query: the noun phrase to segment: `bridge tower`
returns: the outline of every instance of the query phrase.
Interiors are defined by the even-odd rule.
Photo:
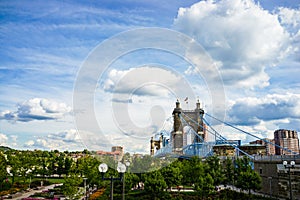
[[[178,99],[176,102],[176,106],[173,111],[172,116],[173,114],[173,122],[174,120],[172,135],[172,149],[174,153],[180,154],[184,153],[182,152],[183,142],[183,129],[180,117],[180,115],[182,111],[181,107],[180,109],[180,103]]]
[[[187,145],[187,136],[184,132],[182,123],[181,118],[183,118],[186,123],[200,136],[202,137],[203,141],[207,140],[206,126],[203,121],[204,110],[201,108],[199,100],[197,100],[196,107],[194,110],[182,110],[180,106],[180,103],[177,99],[176,106],[172,113],[174,121],[172,136],[172,142],[173,152],[179,154],[183,154],[182,150],[183,146]],[[192,142],[194,143],[198,143],[202,142],[200,138],[194,135],[193,134]],[[186,126],[186,124],[183,125]]]

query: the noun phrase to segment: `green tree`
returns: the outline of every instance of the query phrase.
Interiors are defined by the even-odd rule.
[[[204,166],[200,158],[196,157],[194,157],[189,160],[184,160],[182,163],[182,183],[186,185],[192,185],[199,181],[198,178],[199,177],[203,176],[204,172]]]
[[[234,178],[234,168],[233,164],[232,159],[231,159],[227,157],[225,161],[224,162],[224,167],[223,171],[224,175],[224,184],[229,184],[229,185],[233,184]]]
[[[91,185],[101,185],[101,178],[98,169],[98,167],[100,163],[100,161],[93,157],[88,155],[82,158],[82,162],[81,163],[85,165],[81,167],[83,175],[87,178],[87,183]]]
[[[130,191],[131,187],[132,188],[139,183],[140,179],[139,178],[136,174],[132,173],[126,173],[125,176],[125,184],[126,188],[125,188],[127,192]]]
[[[133,158],[132,163],[130,167],[132,172],[139,173],[149,172],[150,171],[155,169],[153,163],[155,162],[155,158],[154,158],[149,155],[146,155],[142,157],[137,157]]]
[[[2,152],[1,150],[0,153],[0,191],[2,190],[2,186],[3,182],[7,177],[7,162],[5,157],[3,153]]]
[[[167,185],[164,179],[164,178],[160,172],[160,171],[157,170],[157,171],[150,172],[144,175],[145,182],[144,183],[144,187],[145,191],[154,195],[154,199],[155,198],[163,192],[167,187]]]
[[[198,177],[198,181],[194,184],[194,188],[202,197],[202,199],[210,194],[211,194],[215,191],[214,188],[214,180],[210,174],[208,173],[206,173],[202,176]]]
[[[70,175],[68,174],[70,173],[72,168],[73,162],[72,158],[68,157],[66,157],[65,160],[65,165],[64,163],[65,167],[64,172],[66,175]]]
[[[65,177],[65,181],[62,187],[62,191],[64,195],[65,195],[70,199],[78,199],[79,196],[77,195],[81,195],[77,192],[79,191],[78,188],[80,184],[83,180],[75,174],[73,174],[69,177]]]
[[[65,158],[63,154],[61,154],[56,158],[57,166],[56,171],[59,176],[60,178],[62,174],[65,173]]]
[[[211,156],[206,159],[205,163],[207,163],[205,172],[209,174],[210,174],[211,177],[214,177],[214,186],[218,186],[219,185],[223,182],[224,178],[224,174],[222,168],[222,164],[221,166],[220,159],[216,156]]]
[[[21,162],[20,162],[18,154],[19,154],[19,151],[17,151],[11,150],[13,151],[9,151],[7,155],[9,168],[9,171],[12,176],[12,183],[13,185],[15,181],[15,177],[19,175],[18,173],[19,169],[21,166]]]
[[[239,188],[244,190],[248,190],[250,196],[251,193],[251,190],[256,190],[261,188],[261,184],[262,180],[258,173],[253,170],[252,167],[250,159],[248,157],[244,156],[243,158],[239,159],[236,160],[235,176],[236,178],[235,186]]]
[[[261,178],[258,173],[253,170],[248,170],[244,172],[241,172],[238,177],[236,185],[237,187],[242,189],[243,190],[248,190],[250,196],[251,193],[251,190],[257,190],[261,188],[261,182],[262,182]]]
[[[181,184],[182,176],[181,172],[182,168],[182,163],[178,161],[176,161],[166,167],[162,168],[161,171],[162,174],[166,183],[168,188],[171,188],[172,186],[176,186]]]

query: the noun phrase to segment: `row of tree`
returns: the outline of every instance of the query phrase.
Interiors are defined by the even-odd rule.
[[[173,186],[190,186],[203,197],[208,196],[216,192],[216,190],[221,184],[226,185],[233,185],[243,190],[248,190],[250,195],[250,190],[257,190],[261,188],[261,178],[258,173],[253,170],[251,163],[248,157],[238,158],[236,159],[228,158],[222,162],[218,157],[213,156],[208,158],[204,161],[196,157],[189,160],[176,161],[161,169],[143,175],[145,190],[154,194],[159,194],[167,188],[171,188]]]
[[[171,187],[183,186],[192,188],[202,196],[208,196],[215,192],[217,187],[221,184],[234,185],[241,189],[250,191],[255,190],[260,188],[261,180],[260,176],[252,169],[250,160],[246,157],[239,159],[234,159],[228,158],[221,162],[218,157],[210,157],[203,161],[197,157],[187,160],[161,159],[156,159],[148,155],[135,157],[125,154],[123,162],[130,161],[131,164],[126,173],[126,191],[128,191],[139,183],[143,183],[145,191],[157,195]],[[68,152],[48,151],[25,151],[11,150],[4,152],[0,152],[0,183],[10,178],[13,184],[15,177],[21,177],[24,181],[38,176],[43,178],[55,175],[64,177],[65,181],[63,188],[64,193],[71,198],[76,198],[76,193],[78,196],[78,187],[83,185],[83,178],[87,178],[85,183],[90,186],[105,187],[110,184],[106,181],[102,181],[101,175],[98,170],[99,163],[106,162],[110,167],[108,171],[105,175],[107,177],[113,176],[115,177],[120,176],[116,170],[116,161],[111,157],[99,157],[92,155],[87,151],[78,153],[75,155],[81,155],[74,159],[74,154]],[[116,189],[121,186],[116,183]]]

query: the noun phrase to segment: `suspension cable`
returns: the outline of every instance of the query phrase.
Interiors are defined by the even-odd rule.
[[[232,144],[228,143],[225,144],[227,144],[241,152],[246,155],[252,159],[253,159],[255,158],[246,152],[242,150],[236,146]],[[206,128],[191,118],[183,113],[182,114],[188,118],[197,125],[198,125],[204,129],[205,130],[212,134],[211,131]],[[221,140],[226,142],[228,140],[225,138],[214,129],[208,124],[207,125],[215,131],[215,133]],[[202,119],[204,119],[203,117]]]
[[[282,149],[291,153],[296,154],[298,153],[292,151],[292,150],[285,148],[279,145],[273,143],[267,140],[261,138],[255,135],[245,131],[239,128],[238,128],[231,124],[218,119],[212,116],[207,113],[206,114],[206,115],[224,124],[233,128],[246,134],[256,138],[265,142],[274,146]]]

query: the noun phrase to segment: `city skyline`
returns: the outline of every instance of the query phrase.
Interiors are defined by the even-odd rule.
[[[104,150],[117,145],[124,146],[126,152],[148,153],[150,137],[162,128],[171,128],[170,121],[163,121],[170,116],[178,97],[184,109],[193,109],[198,97],[205,112],[223,116],[225,120],[262,138],[273,138],[274,130],[285,129],[300,131],[300,113],[297,109],[300,105],[300,83],[298,77],[300,73],[300,59],[299,55],[300,39],[300,1],[235,0],[201,1],[192,0],[184,1],[110,1],[106,0],[101,2],[59,1],[44,2],[40,1],[1,1],[0,54],[1,59],[0,66],[0,145],[18,149],[75,150]],[[214,104],[213,99],[215,85],[209,85],[215,76],[203,77],[191,63],[174,53],[146,48],[127,53],[112,61],[110,65],[97,80],[97,85],[93,87],[96,119],[101,131],[77,130],[79,124],[74,118],[81,110],[74,110],[74,86],[77,82],[82,68],[97,49],[106,41],[111,41],[127,31],[155,27],[177,31],[195,40],[211,58],[222,81],[224,89],[224,98]],[[240,139],[247,142],[255,140],[215,123],[215,127],[229,139]],[[126,121],[119,120],[118,116],[126,116],[127,111],[133,125],[130,127]],[[152,84],[144,84],[142,80],[154,78]],[[191,89],[186,102],[185,88]],[[83,123],[88,126],[89,119]],[[193,53],[190,57],[198,56]],[[145,126],[149,132],[145,133]]]

